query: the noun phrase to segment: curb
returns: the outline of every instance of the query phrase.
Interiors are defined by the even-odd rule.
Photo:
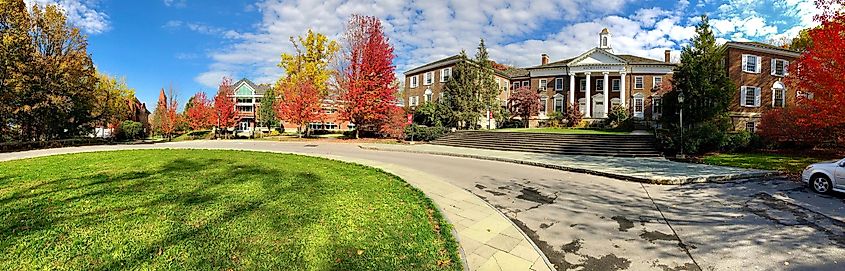
[[[399,152],[439,155],[495,161],[513,163],[541,167],[577,173],[581,173],[641,183],[663,185],[678,185],[700,183],[710,183],[736,181],[736,180],[756,178],[767,178],[784,176],[779,172],[762,172],[735,174],[690,178],[644,178],[614,173],[597,171],[588,169],[571,167],[554,164],[506,158],[478,155],[431,151],[401,150],[371,146],[358,145],[359,148],[367,150]]]

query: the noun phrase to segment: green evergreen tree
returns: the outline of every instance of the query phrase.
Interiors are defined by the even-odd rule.
[[[489,58],[486,46],[483,39],[481,39],[479,45],[475,60],[478,66],[476,70],[477,74],[477,78],[476,87],[479,93],[480,101],[478,105],[477,111],[481,113],[482,120],[486,121],[486,114],[488,110],[492,113],[494,118],[501,115],[502,107],[498,99],[499,87],[495,79],[495,70],[492,62]]]
[[[259,124],[272,129],[278,126],[279,122],[277,118],[275,109],[276,103],[276,95],[274,90],[271,86],[264,94],[261,100],[258,118],[259,118]]]
[[[683,48],[681,56],[681,64],[675,68],[673,78],[671,82],[673,91],[669,92],[663,96],[664,108],[662,119],[666,127],[672,130],[674,137],[679,139],[679,109],[683,107],[683,116],[684,128],[689,131],[684,141],[691,144],[682,144],[691,152],[705,151],[714,147],[719,147],[722,136],[729,126],[726,122],[728,109],[735,88],[727,74],[724,62],[725,58],[725,46],[716,44],[716,39],[710,27],[708,17],[702,16],[701,21],[696,27],[696,36],[691,40],[691,44]],[[680,93],[684,94],[685,102],[679,105],[678,98]]]
[[[477,123],[479,116],[478,108],[479,100],[478,92],[476,87],[477,77],[476,66],[468,60],[466,53],[462,50],[460,58],[453,68],[451,76],[444,86],[444,98],[443,105],[448,108],[449,113],[448,120],[445,124],[461,129],[468,129],[474,127]]]

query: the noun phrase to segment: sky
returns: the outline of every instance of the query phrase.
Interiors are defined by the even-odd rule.
[[[89,51],[99,72],[126,78],[128,85],[136,90],[136,96],[152,110],[161,88],[173,87],[182,103],[196,92],[203,91],[212,96],[223,77],[248,78],[257,83],[273,83],[285,73],[277,65],[283,52],[293,52],[289,37],[302,35],[310,28],[339,41],[348,17],[353,14],[376,16],[382,20],[391,43],[395,47],[397,78],[413,67],[466,51],[473,56],[480,39],[484,39],[494,60],[501,63],[522,67],[538,65],[542,54],[548,54],[553,61],[576,56],[598,45],[598,32],[607,27],[612,34],[612,45],[616,53],[663,59],[663,50],[670,49],[675,60],[694,33],[694,27],[702,14],[708,15],[719,41],[768,41],[794,37],[801,29],[818,25],[813,20],[816,10],[812,0],[691,0],[669,1],[629,0],[478,0],[266,0],[262,1],[226,0],[24,0],[30,5],[58,4],[63,8],[70,22],[88,35]]]

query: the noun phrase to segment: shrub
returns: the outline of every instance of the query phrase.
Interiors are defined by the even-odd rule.
[[[424,141],[432,141],[446,134],[447,131],[445,127],[439,126],[430,127],[417,125],[413,124],[415,125],[410,125],[405,128],[405,140]]]
[[[727,145],[728,138],[726,132],[730,124],[726,122],[726,118],[717,120],[700,123],[694,127],[685,128],[683,142],[684,153],[689,154],[698,154],[707,152],[720,150]],[[668,154],[673,154],[677,153],[680,147],[680,130],[677,126],[666,129],[661,129],[657,131],[656,138],[663,151]]]
[[[71,147],[108,144],[110,142],[101,138],[76,138],[74,139],[69,139],[45,141],[36,141],[14,142],[8,142],[0,143],[0,152],[13,152],[40,149]]]
[[[566,114],[566,118],[567,122],[566,125],[568,127],[575,127],[581,125],[583,118],[584,114],[580,112],[579,104],[575,103],[570,106],[569,107]]]
[[[629,129],[633,126],[631,122],[630,113],[627,108],[617,105],[608,112],[608,117],[605,124],[610,128],[625,130]]]
[[[722,151],[729,152],[748,150],[751,146],[753,134],[747,131],[740,131],[742,132],[731,133],[727,134],[723,143]]]
[[[526,126],[525,125],[522,120],[516,119],[507,119],[498,127],[496,127],[501,129],[508,128],[523,128]]]
[[[125,140],[132,140],[136,139],[143,138],[144,129],[142,123],[129,120],[126,120],[119,124],[118,129],[118,139]]]
[[[550,115],[548,121],[547,119],[547,123],[548,127],[559,128],[565,127],[567,123],[566,120],[566,115],[562,112],[555,112]]]

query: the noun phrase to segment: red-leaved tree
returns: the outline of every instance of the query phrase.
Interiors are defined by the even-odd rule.
[[[235,108],[235,102],[233,97],[234,93],[232,78],[224,77],[218,89],[217,95],[214,98],[214,118],[217,128],[215,134],[221,130],[227,131],[227,130],[235,125],[237,121],[237,118]]]
[[[198,92],[191,100],[191,104],[185,106],[188,107],[185,113],[189,127],[193,130],[198,130],[207,129],[214,125],[215,121],[213,107],[211,101],[209,100],[204,92]]]
[[[386,119],[385,119],[379,132],[384,136],[401,140],[405,138],[405,129],[408,124],[408,119],[406,111],[402,108],[394,105],[390,109]]]
[[[341,101],[339,111],[344,119],[356,124],[356,139],[360,135],[359,130],[363,129],[367,131],[380,132],[384,133],[386,129],[391,130],[395,128],[387,124],[394,110],[397,90],[393,83],[395,79],[395,67],[392,63],[394,58],[393,49],[384,33],[381,21],[377,17],[353,15],[348,24],[345,35],[345,54],[339,81],[341,90],[340,95]]]
[[[845,0],[815,0],[817,8],[823,12],[815,17],[822,25],[809,31],[812,42],[801,56],[790,65],[789,69],[792,73],[787,82],[791,85],[796,85],[803,95],[799,95],[794,106],[765,113],[761,122],[760,132],[762,136],[779,141],[792,141],[812,145],[827,142],[836,142],[841,145],[845,143],[845,107],[845,83],[842,79],[845,72],[845,15],[840,7],[845,4]]]
[[[527,129],[531,117],[539,114],[540,106],[540,98],[537,91],[533,91],[527,87],[521,87],[514,91],[508,100],[508,106],[513,116],[519,116],[524,123],[524,124]]]
[[[281,96],[277,103],[276,110],[279,117],[289,122],[297,125],[297,132],[301,138],[303,131],[308,134],[307,127],[307,123],[320,121],[323,115],[321,92],[310,80],[299,82],[286,80],[278,84]]]

